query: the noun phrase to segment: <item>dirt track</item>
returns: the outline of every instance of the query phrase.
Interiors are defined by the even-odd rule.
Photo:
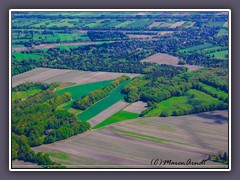
[[[91,167],[107,167],[111,168],[116,167],[129,167],[133,168],[139,167],[156,168],[150,165],[150,161],[154,158],[160,158],[163,160],[168,160],[185,162],[190,158],[194,161],[200,161],[203,159],[208,157],[208,154],[223,152],[228,152],[228,111],[213,111],[197,114],[178,117],[158,118],[143,118],[136,120],[126,121],[100,129],[91,131],[69,138],[69,139],[34,148],[35,151],[52,152],[59,152],[66,153],[67,158],[61,159],[54,157],[52,159],[60,162],[68,167],[82,168]],[[205,166],[187,166],[187,168],[200,167],[222,168],[226,166],[208,161]],[[168,166],[158,166],[157,168],[173,168],[186,167],[184,166]]]

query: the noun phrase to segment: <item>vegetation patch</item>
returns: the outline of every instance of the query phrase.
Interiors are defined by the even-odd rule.
[[[163,101],[159,103],[157,107],[145,115],[147,117],[157,116],[164,115],[161,113],[165,113],[166,116],[170,116],[172,115],[174,111],[181,111],[190,110],[197,106],[204,105],[221,104],[223,103],[219,100],[203,92],[196,90],[192,89],[188,91],[187,92],[184,96],[177,97],[173,97]]]
[[[28,59],[39,60],[42,55],[40,54],[31,54],[33,53],[28,54],[19,52],[16,52],[12,53],[12,55],[16,60],[21,61],[25,59]]]
[[[120,122],[126,120],[135,119],[139,117],[139,115],[135,113],[129,112],[122,110],[120,110],[120,111],[114,114],[94,127],[93,129],[95,129],[99,128],[115,123]]]
[[[79,98],[83,98],[82,97],[90,92],[105,86],[109,85],[112,81],[113,80],[107,80],[109,81],[104,81],[92,83],[81,85],[77,85],[69,87],[59,90],[58,89],[56,93],[60,95],[61,94],[66,93],[64,92],[68,92],[73,96],[71,97],[75,100]]]
[[[81,113],[77,116],[78,118],[79,119],[83,121],[87,121],[101,112],[124,98],[125,95],[121,93],[122,90],[125,85],[131,81],[129,79],[121,84],[111,92],[110,91],[109,96],[103,99],[92,106],[86,110]]]
[[[194,46],[187,48],[179,50],[180,53],[188,52],[192,52],[203,49],[213,46],[211,45],[213,44],[207,43],[205,44]]]
[[[220,51],[212,53],[206,54],[206,55],[211,57],[215,59],[224,60],[228,59],[228,50],[223,50],[225,51]]]

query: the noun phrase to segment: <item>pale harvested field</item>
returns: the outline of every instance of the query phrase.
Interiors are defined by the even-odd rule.
[[[184,21],[181,21],[177,22],[173,24],[170,25],[169,28],[175,28],[180,26],[184,24],[186,22]]]
[[[186,27],[188,28],[193,27],[194,26],[196,22],[192,22],[189,26]]]
[[[150,62],[155,63],[162,64],[177,65],[179,60],[178,59],[178,58],[167,54],[161,53],[157,53],[153,55],[146,58],[146,59],[140,61],[145,62]]]
[[[144,110],[147,108],[147,103],[140,101],[136,101],[138,102],[133,103],[125,108],[124,111],[126,111],[139,114]]]
[[[34,48],[39,49],[44,49],[53,48],[59,46],[67,46],[82,45],[89,45],[96,44],[99,42],[75,42],[71,43],[58,43],[46,44],[42,44],[35,46],[33,46]],[[18,52],[23,51],[28,49],[25,47],[19,47],[17,48],[12,48],[12,52]]]
[[[162,24],[164,23],[162,22],[153,22],[153,23],[149,25],[149,28],[157,27],[161,25]]]
[[[171,34],[175,32],[173,31],[159,31],[158,34],[159,35]]]
[[[147,39],[145,38],[150,39],[154,36],[152,35],[145,35],[131,34],[127,34],[127,36],[131,39]]]
[[[93,127],[100,123],[106,119],[119,111],[128,105],[129,103],[121,101],[118,101],[118,102],[114,104],[97,115],[89,120],[88,121],[91,125],[91,127]]]
[[[21,161],[17,160],[13,160],[12,163],[12,168],[42,168],[36,164],[28,162]]]
[[[178,58],[171,55],[166,54],[162,53],[157,53],[153,55],[148,57],[145,59],[141,60],[141,62],[148,62],[160,64],[164,64],[176,66],[183,66],[178,64],[179,59]],[[197,69],[202,68],[201,66],[193,65],[186,64],[186,65],[182,65],[185,66],[189,68],[189,71],[192,71]]]
[[[83,71],[77,70],[59,69],[41,68],[37,68],[32,70],[12,77],[12,85],[13,87],[25,82],[29,81],[36,82],[38,81],[47,83],[56,82],[71,82],[79,84],[85,84],[89,83],[102,81],[114,79],[121,76],[122,75],[126,75],[130,77],[135,77],[139,75],[137,74],[123,73],[103,72],[97,72]]]
[[[150,163],[153,158],[160,158],[163,160],[168,160],[186,162],[190,157],[192,161],[200,162],[203,159],[207,158],[209,154],[213,154],[221,152],[228,152],[228,111],[213,111],[197,114],[178,117],[157,118],[141,118],[137,120],[125,121],[97,130],[92,130],[83,134],[78,135],[62,141],[56,142],[52,144],[44,145],[34,148],[35,151],[39,151],[51,153],[64,153],[67,157],[63,159],[55,157],[51,159],[73,168],[84,168],[89,167],[100,168],[127,167],[134,168],[138,167],[165,168],[194,168],[198,167],[213,168],[224,168],[226,166],[208,161],[205,166],[150,166]]]

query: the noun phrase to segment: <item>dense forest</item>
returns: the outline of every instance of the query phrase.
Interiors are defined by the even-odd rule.
[[[170,98],[174,96],[181,96],[185,94],[188,90],[192,89],[196,89],[204,92],[210,95],[223,101],[223,104],[215,106],[205,107],[200,107],[196,106],[195,109],[190,112],[175,112],[174,115],[179,115],[188,114],[205,111],[219,109],[228,109],[228,98],[221,97],[217,94],[210,91],[204,88],[203,83],[211,86],[217,89],[219,89],[227,93],[228,93],[228,70],[226,69],[208,68],[210,69],[201,69],[193,72],[183,73],[173,77],[154,76],[156,77],[146,75],[142,77],[136,77],[128,84],[124,88],[122,92],[127,95],[124,99],[128,102],[135,102],[139,100],[143,101],[148,103],[149,108],[145,110],[141,113],[142,117],[153,109],[157,107],[157,103]]]
[[[65,110],[57,109],[57,106],[71,100],[71,94],[65,93],[61,95],[58,95],[52,91],[59,84],[55,83],[48,85],[40,83],[26,83],[18,86],[14,88],[15,91],[20,90],[25,90],[31,87],[44,87],[41,92],[30,97],[25,100],[18,99],[12,102],[12,132],[14,133],[13,140],[14,150],[14,154],[13,159],[17,159],[24,160],[31,162],[38,162],[38,164],[45,165],[45,163],[41,164],[41,162],[37,160],[38,156],[42,156],[42,154],[35,155],[30,148],[36,146],[47,143],[52,143],[59,140],[65,139],[69,137],[86,131],[90,128],[90,124],[86,122],[82,122],[78,120],[76,116],[72,114]],[[49,161],[46,154],[43,158]],[[27,157],[23,157],[25,154]]]

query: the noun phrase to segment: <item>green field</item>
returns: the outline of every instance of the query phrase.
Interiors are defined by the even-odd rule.
[[[211,27],[222,27],[223,26],[225,22],[220,22],[216,21],[218,22],[210,22],[207,24]]]
[[[209,51],[216,51],[221,48],[223,47],[219,46],[213,46],[211,47],[202,49],[201,52],[205,53]]]
[[[222,51],[211,53],[205,55],[207,55],[214,58],[214,59],[227,60],[228,58],[228,50],[224,50]]]
[[[159,116],[163,111],[167,113],[169,115],[171,115],[173,111],[182,110],[187,110],[191,109],[195,106],[200,105],[206,105],[222,103],[221,101],[216,98],[214,98],[211,96],[203,92],[196,90],[192,89],[188,91],[187,92],[184,96],[177,97],[173,97],[158,103],[158,107],[154,109],[145,115],[146,117]],[[191,97],[192,95],[193,93],[195,96],[196,97]]]
[[[119,28],[124,27],[134,22],[135,21],[128,21],[130,20],[123,22],[117,25],[116,24],[116,28]]]
[[[60,95],[66,92],[68,92],[73,96],[71,97],[75,100],[79,98],[83,98],[82,97],[90,92],[105,86],[109,85],[112,81],[113,80],[107,80],[109,81],[104,81],[92,83],[80,85],[77,85],[69,87],[59,90],[56,91],[57,94]]]
[[[219,37],[219,36],[223,36],[228,35],[228,30],[224,29],[220,29],[216,36]]]
[[[32,88],[25,91],[13,92],[12,93],[12,100],[19,99],[19,98],[24,99],[25,99],[29,96],[33,95],[40,92],[42,90],[39,88]]]
[[[189,52],[195,51],[203,49],[208,48],[212,46],[212,44],[208,43],[205,44],[194,46],[187,48],[179,50],[180,53]]]
[[[129,80],[127,81],[126,81],[121,84],[110,93],[109,96],[103,99],[92,106],[83,112],[81,113],[77,116],[78,118],[79,119],[83,121],[87,121],[101,112],[124,98],[125,95],[120,93],[125,85],[131,81]]]
[[[87,34],[58,34],[59,38],[60,38],[60,42],[68,42],[81,41],[86,42],[91,41],[89,38]]]
[[[213,93],[218,95],[220,97],[225,98],[223,99],[228,98],[228,94],[225,92],[221,90],[217,89],[213,87],[202,83],[202,84],[204,87],[204,88]]]
[[[129,112],[122,110],[120,110],[120,111],[114,114],[105,120],[100,123],[101,124],[96,125],[93,129],[101,128],[102,127],[115,123],[126,120],[135,119],[139,117],[139,115],[135,113]]]
[[[37,54],[26,54],[19,52],[13,52],[12,55],[13,56],[19,61],[22,61],[24,59],[30,59],[30,58],[34,60],[36,60],[41,59],[39,58],[43,55]]]
[[[229,26],[228,22],[226,22],[223,24],[223,28],[224,27],[228,28],[228,24]]]
[[[52,153],[48,153],[50,157],[56,158],[64,160],[66,160],[70,157],[69,156],[67,153],[61,152],[50,152]]]
[[[190,21],[188,21],[184,23],[183,26],[185,27],[190,25],[194,22]]]

